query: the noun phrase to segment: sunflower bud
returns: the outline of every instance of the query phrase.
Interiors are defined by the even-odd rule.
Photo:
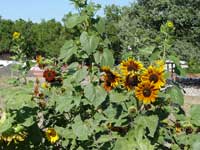
[[[23,130],[25,128],[21,125],[17,124],[14,128],[14,132],[17,133]]]
[[[137,111],[137,110],[135,106],[130,106],[128,110],[128,111],[130,114],[138,112]]]

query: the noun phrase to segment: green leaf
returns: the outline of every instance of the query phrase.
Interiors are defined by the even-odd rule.
[[[172,61],[177,65],[180,65],[180,59],[178,57],[174,56],[170,55],[172,56],[168,56],[168,59]]]
[[[101,63],[101,66],[108,66],[112,67],[114,64],[114,59],[112,51],[108,49],[104,49],[103,51],[103,55]]]
[[[74,135],[72,129],[65,128],[63,127],[56,126],[54,127],[59,136],[60,136],[66,139],[71,139],[75,138],[75,133]]]
[[[87,15],[83,15],[81,16],[78,14],[74,14],[71,16],[67,17],[65,24],[67,28],[72,28],[86,20],[88,17]]]
[[[91,84],[88,84],[84,89],[84,93],[86,98],[90,101],[91,101],[92,104],[96,107],[97,107],[104,101],[105,101],[107,94],[107,92],[100,86],[95,86]]]
[[[191,118],[191,122],[196,125],[199,126],[200,126],[200,104],[196,105],[192,105],[190,110],[189,113]]]
[[[200,140],[197,141],[192,144],[192,150],[199,150],[200,146]]]
[[[141,48],[140,47],[139,52],[143,55],[147,56],[151,54],[152,54],[153,50],[154,52],[155,46],[147,46],[149,47]]]
[[[7,118],[4,122],[0,124],[0,134],[8,130],[12,127],[12,123],[14,122],[13,118],[9,117],[10,118]]]
[[[99,51],[97,51],[93,54],[96,64],[100,64],[103,56],[101,52]]]
[[[63,46],[60,51],[60,55],[59,58],[62,59],[63,59],[67,62],[74,53],[75,55],[78,49],[77,46],[74,45],[73,40],[69,40],[68,42],[67,40]]]
[[[88,74],[87,67],[84,66],[84,67],[77,71],[74,75],[74,79],[76,83],[78,83],[85,79]]]
[[[79,140],[87,140],[88,138],[89,132],[89,128],[87,128],[87,127],[81,119],[80,116],[77,116],[74,120],[74,124],[72,126],[73,133],[77,136]]]
[[[79,65],[79,63],[77,62],[73,62],[75,63],[72,63],[66,68],[70,70],[77,69]]]
[[[84,88],[84,92],[85,96],[88,100],[93,101],[95,99],[96,95],[96,91],[94,85],[90,83],[91,84],[89,84]]]
[[[93,105],[97,107],[104,101],[105,101],[107,94],[107,92],[101,87],[103,86],[97,86],[96,88],[95,86],[96,96],[92,103],[93,103]]]
[[[136,124],[139,125],[143,126],[145,128],[143,129],[148,128],[149,130],[149,136],[154,137],[154,135],[158,125],[158,116],[154,115],[150,116],[140,116],[137,118],[136,119]]]
[[[97,24],[95,24],[95,26],[98,32],[101,34],[104,32],[105,32],[105,20],[102,18],[101,17]]]
[[[104,143],[112,140],[112,137],[109,135],[101,135],[97,140],[95,143],[95,144]]]
[[[184,97],[182,91],[180,90],[181,89],[175,86],[174,86],[170,88],[168,88],[166,93],[170,95],[172,102],[177,103],[175,104],[183,105],[184,103]]]
[[[89,36],[87,32],[83,32],[80,37],[81,46],[82,46],[84,51],[86,51],[88,55],[89,55],[95,51],[99,43],[99,38],[96,36],[95,35]]]
[[[65,96],[56,96],[54,99],[55,103],[56,101],[56,106],[55,110],[58,112],[62,113],[65,112],[69,112],[70,110],[73,106],[71,103],[72,103],[73,99],[73,97]]]
[[[115,143],[113,150],[133,150],[134,141],[132,142],[131,142],[124,138],[120,138],[122,139],[118,139]]]
[[[127,97],[127,95],[125,95],[122,93],[118,93],[114,91],[111,91],[109,95],[110,97],[110,101],[116,103],[118,103],[126,101]]]

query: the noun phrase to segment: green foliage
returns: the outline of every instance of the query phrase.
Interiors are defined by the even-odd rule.
[[[123,51],[127,51],[127,47],[130,46],[135,53],[139,49],[145,47],[150,48],[153,44],[158,49],[163,49],[162,47],[158,47],[163,40],[163,36],[159,32],[160,26],[168,20],[174,21],[175,32],[173,34],[173,39],[175,39],[171,47],[166,47],[169,53],[173,52],[172,56],[176,54],[180,56],[180,59],[185,60],[189,63],[190,61],[195,60],[195,61],[190,67],[194,66],[198,66],[198,60],[200,59],[199,46],[199,25],[198,21],[193,20],[199,20],[199,1],[192,0],[183,2],[179,0],[173,0],[175,1],[167,0],[140,0],[127,7],[121,8],[121,14],[119,20],[115,19],[115,23],[118,27],[118,35],[123,45]],[[109,13],[108,18],[110,18],[110,14],[114,17],[118,14],[113,12],[113,14]],[[116,9],[112,7],[109,8],[114,11]]]

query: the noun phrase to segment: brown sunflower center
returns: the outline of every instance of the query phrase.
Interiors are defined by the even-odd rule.
[[[108,81],[110,82],[114,82],[116,77],[112,72],[108,72],[110,73],[107,73]]]
[[[151,94],[151,90],[149,88],[145,88],[144,90],[143,88],[143,94],[145,97],[149,97]]]
[[[132,64],[134,63],[130,64],[127,68],[128,71],[138,71],[138,65],[136,64]]]
[[[138,77],[137,75],[131,76],[130,75],[128,76],[127,77],[126,81],[128,85],[133,87],[138,85],[139,82]]]
[[[55,131],[51,131],[49,134],[49,136],[53,136],[52,137],[56,136],[56,132]]]
[[[151,74],[153,75],[150,75],[149,79],[150,81],[154,81],[155,84],[158,80],[158,76],[155,74]]]
[[[52,75],[53,77],[52,72],[48,72],[47,76],[50,77],[52,77]]]

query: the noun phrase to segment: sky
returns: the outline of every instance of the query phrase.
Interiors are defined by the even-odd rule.
[[[0,16],[5,19],[7,19],[16,20],[20,18],[26,20],[30,20],[34,22],[39,22],[43,19],[47,20],[50,19],[55,18],[58,22],[59,20],[60,22],[64,15],[71,11],[73,12],[74,11],[73,6],[70,2],[69,0],[0,0]],[[91,0],[94,2],[101,4],[102,6],[114,4],[121,6],[129,5],[133,0]],[[103,14],[102,10],[98,13]]]

